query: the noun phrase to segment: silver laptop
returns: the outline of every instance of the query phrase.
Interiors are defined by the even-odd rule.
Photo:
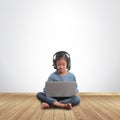
[[[54,97],[68,97],[73,96],[77,93],[75,92],[76,90],[76,82],[71,82],[73,81],[68,82],[62,81],[47,81],[45,85],[46,93],[47,96]]]

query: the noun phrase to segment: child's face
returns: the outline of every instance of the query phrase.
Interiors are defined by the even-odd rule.
[[[57,60],[56,65],[57,65],[57,69],[59,73],[65,73],[66,71],[67,65],[67,61],[63,59],[59,59],[61,60]]]

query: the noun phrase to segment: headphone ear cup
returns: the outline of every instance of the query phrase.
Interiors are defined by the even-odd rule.
[[[68,58],[67,65],[68,70],[70,70],[71,66],[71,63],[70,58]]]
[[[53,63],[54,69],[57,69],[56,64],[56,60],[53,59]]]

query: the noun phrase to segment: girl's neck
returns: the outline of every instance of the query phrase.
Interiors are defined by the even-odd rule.
[[[66,71],[62,73],[58,72],[59,75],[64,76],[68,73],[68,70],[66,70]]]

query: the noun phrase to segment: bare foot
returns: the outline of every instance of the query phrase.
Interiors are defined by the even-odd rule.
[[[65,108],[70,109],[71,111],[72,107],[71,103],[67,103],[69,104],[66,104]]]
[[[41,108],[46,109],[44,108],[49,108],[50,107],[49,104],[43,102],[41,106]]]
[[[61,108],[72,109],[72,107],[71,103],[65,104],[61,103],[57,101],[56,101],[52,104],[54,104],[54,106]]]

